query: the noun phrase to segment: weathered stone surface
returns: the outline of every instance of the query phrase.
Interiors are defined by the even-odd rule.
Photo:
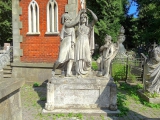
[[[90,109],[57,109],[52,111],[48,111],[44,109],[43,110],[42,112],[45,113],[54,113],[55,114],[62,113],[66,114],[71,113],[77,114],[75,113],[81,113],[85,115],[97,116],[98,114],[98,116],[101,115],[107,116],[112,115],[116,115],[120,113],[120,111],[119,110],[115,111],[106,110],[96,109],[88,110]]]
[[[87,109],[104,108],[108,109],[111,104],[117,105],[116,104],[117,99],[116,97],[116,93],[114,92],[112,87],[116,88],[114,87],[117,86],[112,84],[114,84],[112,80],[107,80],[106,78],[98,77],[94,76],[94,77],[81,78],[73,77],[66,77],[62,78],[58,77],[51,78],[47,85],[47,102],[45,108],[50,111],[54,110],[55,109],[71,109],[71,108]]]
[[[16,62],[18,63],[13,63],[11,64],[12,68],[12,77],[15,78],[24,78],[27,84],[28,83],[40,82],[42,83],[52,77],[51,73],[53,65],[54,64],[40,63],[24,63]],[[61,71],[57,69],[56,72],[56,74],[60,74],[61,72]]]
[[[138,94],[145,100],[150,103],[155,103],[159,104],[160,102],[160,97],[154,98],[150,98],[144,94],[143,90],[138,90]]]
[[[22,120],[22,111],[21,106],[20,89],[21,87],[24,83],[24,79],[1,79],[0,84],[0,120]]]

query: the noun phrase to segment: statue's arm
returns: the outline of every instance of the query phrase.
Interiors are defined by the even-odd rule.
[[[93,19],[91,23],[92,28],[98,20],[98,19],[94,12],[91,10],[87,8],[87,9],[91,14],[93,18]]]
[[[80,19],[80,15],[82,11],[81,10],[78,14],[78,16],[73,20],[69,23],[65,23],[65,26],[71,28],[69,27],[73,27],[79,23]]]
[[[107,57],[106,60],[110,58],[111,58],[114,53],[114,46],[112,44],[109,49],[108,47],[107,53],[108,52],[110,51],[109,55],[107,56],[105,57]]]
[[[104,50],[106,48],[103,46],[101,46],[99,52],[100,50],[100,52]]]

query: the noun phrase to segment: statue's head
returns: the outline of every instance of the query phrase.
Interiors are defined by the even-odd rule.
[[[160,46],[158,46],[154,48],[153,51],[153,56],[156,61],[160,62]]]
[[[66,22],[70,22],[72,19],[68,13],[64,13],[62,16],[62,24],[64,24]]]
[[[125,30],[123,26],[121,26],[119,33],[122,34],[126,33],[125,32]]]
[[[82,23],[86,23],[87,26],[88,24],[88,15],[84,12],[82,12],[80,16],[80,22]]]
[[[126,38],[125,35],[119,35],[118,38],[119,43],[123,43],[124,42]]]
[[[110,35],[106,35],[105,38],[105,43],[111,43],[112,37]]]

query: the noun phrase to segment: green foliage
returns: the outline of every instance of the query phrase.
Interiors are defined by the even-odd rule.
[[[79,113],[78,113],[73,116],[81,120],[83,119],[83,114]]]
[[[46,101],[46,97],[40,97],[41,102],[42,101]]]
[[[65,117],[65,115],[61,113],[55,115],[59,118],[64,117]]]
[[[98,70],[98,67],[96,61],[92,61],[92,69],[94,70]]]
[[[123,17],[122,17],[124,13],[123,5],[121,5],[126,3],[123,1],[128,1],[126,0],[111,0],[113,1],[107,0],[109,1],[103,0],[88,0],[87,3],[87,7],[91,9],[97,16],[99,20],[98,21],[95,26],[95,38],[96,42],[100,47],[103,43],[104,45],[104,38],[106,34],[108,34],[112,36],[113,41],[117,41],[117,36],[121,26],[120,22]]]
[[[37,82],[36,81],[33,85],[33,87],[39,87],[41,85]]]
[[[68,113],[67,117],[68,116],[70,118],[74,116],[74,114],[72,113]]]
[[[160,104],[149,103],[145,101],[141,101],[143,104],[144,105],[148,107],[153,108],[160,109]]]
[[[115,81],[121,80],[125,79],[126,75],[124,74],[126,74],[125,70],[126,72],[126,65],[124,64],[117,63],[113,63],[112,66],[112,75]]]
[[[159,28],[160,24],[160,2],[156,0],[151,1],[141,0],[137,0],[139,13],[139,22],[138,20],[139,26],[137,27],[139,27],[141,38],[140,36],[141,41],[145,42],[146,43],[152,42],[152,44],[155,40],[158,43],[160,43],[160,32]]]
[[[150,48],[149,44],[150,45],[149,43],[157,42],[159,45],[160,41],[160,32],[159,28],[160,24],[160,2],[157,0],[150,0],[152,1],[146,0],[132,0],[128,3],[130,4],[133,1],[137,2],[138,6],[137,13],[138,11],[138,18],[134,18],[133,15],[127,15],[122,23],[125,28],[126,32],[126,39],[125,44],[126,44],[131,48],[139,46],[141,44],[146,44],[148,48],[149,46]],[[129,7],[128,8],[129,10]]]
[[[129,110],[127,106],[127,100],[125,95],[119,92],[118,91],[117,97],[117,101],[118,109],[122,112],[118,115],[121,116],[122,116],[126,115]]]
[[[101,120],[105,120],[105,119],[103,115],[101,115],[100,114]]]
[[[160,95],[159,94],[155,92],[153,93],[145,92],[144,94],[149,97],[152,98],[160,97]]]
[[[10,42],[12,38],[12,1],[10,0],[1,0],[0,3],[0,45],[3,46],[3,43],[6,42]]]
[[[143,88],[142,84],[138,84],[134,86],[128,85],[130,84],[123,83],[121,84],[120,85],[119,89],[121,90],[125,90],[127,92],[128,96],[129,96],[135,100],[135,101],[139,102],[144,105],[148,107],[160,109],[160,104],[156,104],[147,102],[138,95],[137,92],[138,89],[142,89]]]

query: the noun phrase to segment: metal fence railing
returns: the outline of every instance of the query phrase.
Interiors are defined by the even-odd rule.
[[[5,67],[8,63],[13,61],[13,47],[11,46],[6,47],[8,48],[0,47],[0,70],[4,69],[2,68]]]
[[[133,58],[127,57],[122,57],[120,58],[116,58],[112,61],[111,68],[112,73],[111,71],[112,76],[120,78],[126,81],[126,80],[130,79],[134,79],[132,78],[130,78],[134,76],[137,78],[135,79],[142,80],[143,78],[143,70],[144,58],[135,58],[131,57]]]

